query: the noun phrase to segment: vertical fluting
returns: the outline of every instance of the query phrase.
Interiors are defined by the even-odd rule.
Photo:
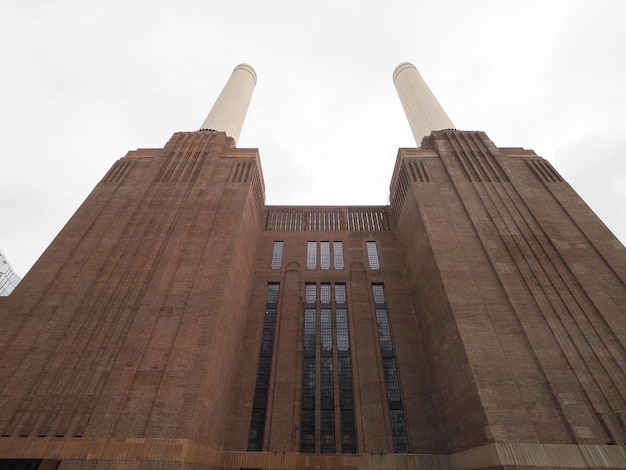
[[[417,145],[420,146],[423,138],[435,130],[450,129],[455,127],[413,64],[404,61],[396,67],[393,74],[393,80]]]
[[[238,140],[248,108],[256,82],[256,73],[252,66],[245,64],[239,64],[233,71],[230,77],[205,120],[200,129],[207,129],[225,132],[227,136],[232,137],[236,144]]]

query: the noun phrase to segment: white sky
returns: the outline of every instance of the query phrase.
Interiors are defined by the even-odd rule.
[[[260,148],[268,204],[386,204],[390,179],[398,147],[416,147],[391,79],[393,68],[404,60],[414,63],[458,129],[485,131],[498,147],[528,147],[549,160],[624,243],[626,239],[626,90],[624,79],[626,68],[626,2],[620,0],[430,1],[270,1],[0,0],[0,247],[20,275],[24,275],[112,164],[135,147],[162,147],[174,132],[198,129],[236,64],[244,62],[254,65],[259,78],[238,146]]]

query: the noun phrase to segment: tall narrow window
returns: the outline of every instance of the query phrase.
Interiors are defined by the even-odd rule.
[[[317,285],[314,283],[305,283],[305,300],[304,317],[303,352],[302,391],[301,418],[300,441],[300,452],[315,452],[315,400],[316,378],[316,317]]]
[[[283,249],[283,241],[275,241],[274,244],[272,257],[271,268],[274,269],[279,269],[281,268]]]
[[[313,241],[309,241],[307,244],[307,269],[316,269],[317,265],[316,263],[317,257],[317,242]]]
[[[262,334],[253,405],[248,444],[248,451],[262,451],[263,437],[267,403],[269,392],[269,386],[275,331],[279,287],[279,283],[269,283],[268,287],[266,303],[265,315]]]
[[[343,246],[342,241],[333,241],[334,267],[336,269],[344,269],[344,265]]]
[[[367,241],[367,251],[370,269],[374,270],[378,270],[380,267],[377,246],[375,241]]]
[[[321,269],[330,269],[330,242],[326,241],[320,241],[320,265]]]
[[[376,319],[378,327],[380,348],[382,357],[382,362],[390,416],[393,443],[395,452],[400,453],[406,453],[410,452],[408,434],[406,426],[401,396],[400,383],[394,353],[393,343],[387,308],[385,301],[384,286],[381,284],[372,284],[372,290],[375,306]]]

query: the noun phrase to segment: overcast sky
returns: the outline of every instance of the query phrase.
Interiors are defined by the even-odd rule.
[[[460,1],[268,1],[0,0],[0,247],[19,274],[24,275],[111,165],[133,148],[162,147],[174,132],[198,129],[236,64],[247,61],[257,69],[258,81],[238,146],[260,148],[268,204],[387,204],[390,179],[398,147],[416,147],[392,82],[392,70],[403,60],[414,63],[458,129],[484,131],[499,147],[525,147],[548,159],[624,243],[626,239],[626,26],[626,2],[620,0]]]

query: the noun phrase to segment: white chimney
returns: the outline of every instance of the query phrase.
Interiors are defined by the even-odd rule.
[[[256,82],[256,73],[252,66],[245,64],[239,64],[234,70],[201,127],[204,130],[209,130],[223,131],[237,143],[241,131]]]
[[[413,64],[404,61],[396,67],[393,74],[393,80],[417,145],[420,146],[423,138],[435,130],[450,129],[455,127],[426,84]]]

